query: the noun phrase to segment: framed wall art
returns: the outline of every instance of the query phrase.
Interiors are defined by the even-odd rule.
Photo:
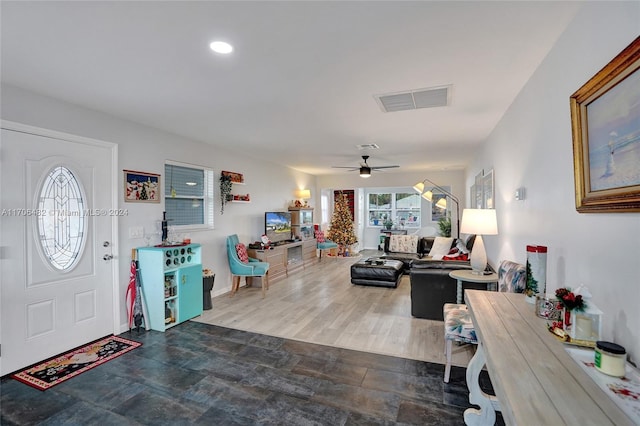
[[[160,174],[156,174],[144,172],[128,170],[123,170],[124,174],[124,194],[125,202],[135,202],[160,203],[161,193],[161,189]]]
[[[244,184],[244,178],[243,174],[235,172],[225,171],[221,171],[221,175],[223,176],[227,176],[231,178],[231,182],[235,184]]]
[[[640,37],[638,37],[617,56],[570,97],[574,160],[575,198],[577,211],[582,213],[599,212],[640,212]]]
[[[472,208],[480,209],[484,208],[483,199],[484,201],[483,190],[483,174],[484,174],[483,170],[479,170],[481,171],[475,176],[474,194],[475,200],[473,204],[472,203]]]
[[[438,207],[436,205],[441,199],[445,199],[446,202],[447,195],[443,194],[435,193],[434,192],[431,204],[431,221],[436,222],[447,217],[447,209]]]
[[[494,175],[493,168],[486,173],[482,169],[475,177],[474,183],[470,188],[470,208],[479,209],[491,209],[495,208],[494,201]]]
[[[491,170],[484,175],[482,180],[483,186],[483,208],[490,209],[494,209],[494,181],[493,170]]]

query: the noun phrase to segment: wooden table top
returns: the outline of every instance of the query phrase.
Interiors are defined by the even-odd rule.
[[[466,290],[465,297],[478,337],[484,349],[488,371],[506,423],[516,425],[633,425],[632,421],[597,385],[568,354],[563,343],[556,339],[547,329],[545,320],[535,315],[534,305],[526,302],[523,294],[491,292],[475,290]]]
[[[483,283],[498,282],[498,273],[485,274],[487,275],[475,274],[472,270],[464,269],[450,271],[449,275],[453,278],[469,282]]]

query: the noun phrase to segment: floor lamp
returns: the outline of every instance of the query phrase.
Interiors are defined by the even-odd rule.
[[[482,235],[498,235],[496,213],[495,209],[464,209],[462,217],[461,232],[467,234],[475,234],[476,236],[471,253],[470,260],[473,274],[480,275],[484,273],[487,265],[487,257],[482,237]]]
[[[444,194],[452,200],[456,205],[456,238],[459,238],[460,234],[460,215],[459,202],[458,198],[448,191],[428,179],[424,179],[423,181],[416,183],[413,187],[414,190],[419,193],[422,197],[432,203],[433,197],[433,193],[432,189],[436,189]],[[441,200],[436,203],[437,207],[445,209],[447,206],[445,201]],[[425,191],[425,181],[434,187]]]

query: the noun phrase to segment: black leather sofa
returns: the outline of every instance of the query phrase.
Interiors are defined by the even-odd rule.
[[[384,246],[385,254],[381,257],[385,259],[402,260],[405,270],[410,275],[411,293],[411,312],[413,317],[443,321],[443,304],[448,303],[456,303],[457,281],[449,276],[450,271],[462,269],[471,269],[470,261],[446,260],[434,260],[427,257],[436,237],[423,237],[419,239],[416,253],[398,253],[389,251],[389,237],[386,236]],[[466,289],[486,289],[486,283],[477,283],[463,282],[463,294]],[[470,253],[476,236],[472,236],[465,241],[466,248]],[[452,247],[457,243],[454,239]]]
[[[457,281],[449,276],[450,271],[464,269],[471,269],[470,261],[444,261],[432,260],[432,261],[417,263],[413,265],[409,272],[411,289],[411,313],[412,317],[443,321],[443,304],[448,303],[456,303],[457,291]],[[463,299],[464,291],[470,289],[487,290],[487,283],[481,283],[463,282]]]
[[[436,237],[423,237],[418,240],[417,250],[416,253],[409,253],[393,252],[389,250],[390,236],[386,236],[383,245],[384,254],[381,258],[389,260],[398,260],[403,262],[405,272],[409,271],[413,262],[421,259],[429,253]]]
[[[421,237],[418,241],[416,253],[410,253],[392,252],[389,248],[390,236],[386,236],[383,247],[384,253],[381,258],[389,260],[399,260],[403,262],[404,266],[404,270],[408,273],[412,266],[415,265],[432,262],[432,259],[426,259],[433,245],[436,237]],[[465,242],[467,249],[470,252],[473,246],[475,239],[475,235],[471,235]],[[452,248],[456,245],[455,238],[452,247]]]

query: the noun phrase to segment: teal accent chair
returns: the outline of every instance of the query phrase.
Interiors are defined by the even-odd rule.
[[[262,297],[265,298],[265,293],[268,288],[268,277],[269,263],[259,261],[253,258],[249,258],[249,263],[242,262],[237,255],[236,246],[239,242],[237,234],[234,234],[227,237],[226,241],[228,258],[230,270],[232,277],[232,282],[231,297],[235,294],[239,288],[241,277],[245,277],[246,281],[247,287],[251,286],[253,277],[261,277],[262,283]]]
[[[317,248],[320,252],[320,261],[322,258],[322,252],[326,250],[329,250],[334,248],[338,248],[338,246],[335,242],[328,240],[324,241],[326,242],[321,243],[317,243]]]

